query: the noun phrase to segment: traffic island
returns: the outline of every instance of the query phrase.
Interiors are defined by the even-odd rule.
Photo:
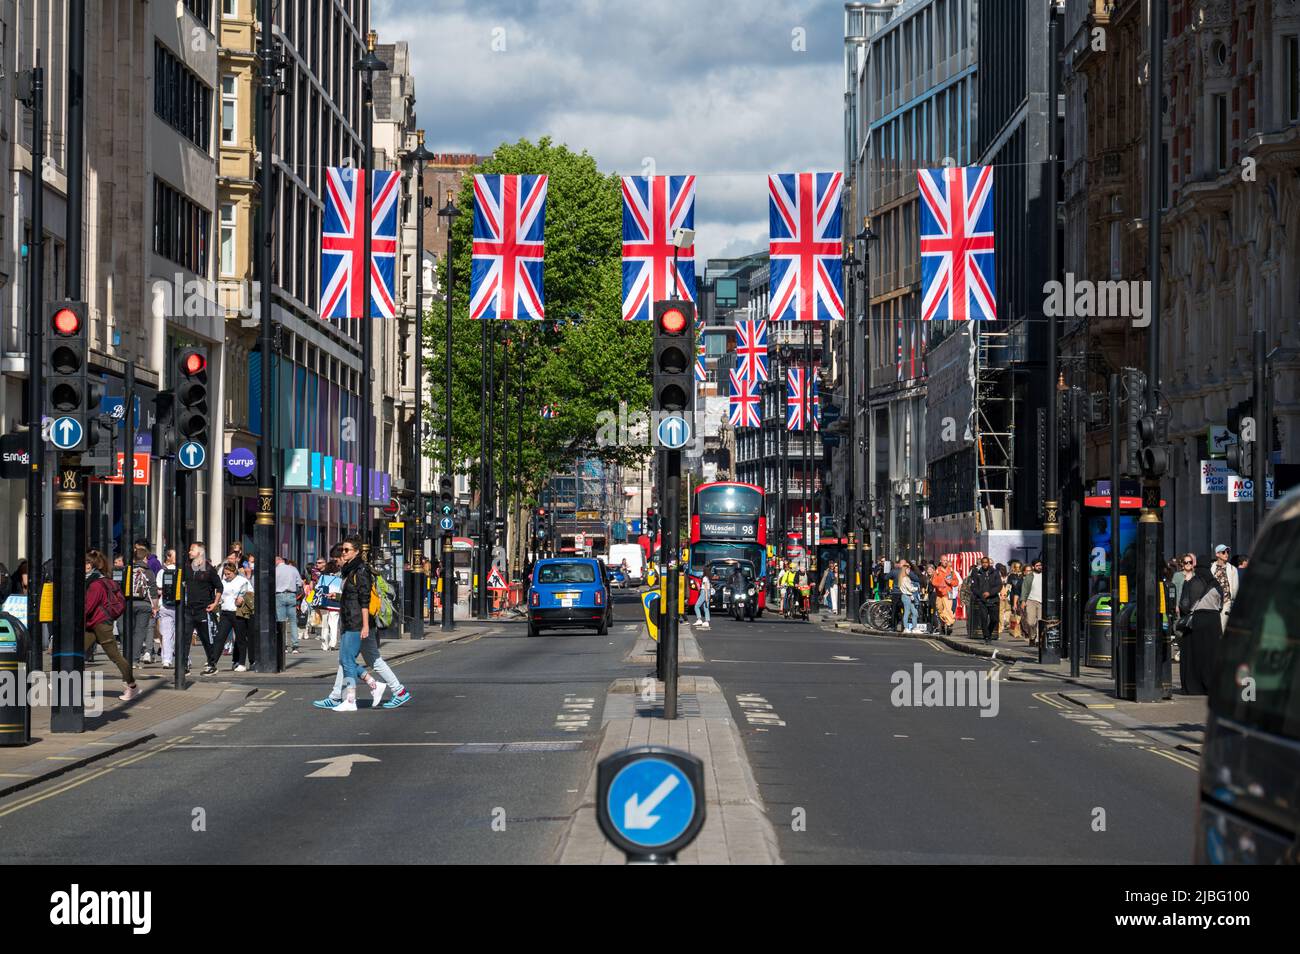
[[[582,800],[558,846],[558,860],[564,864],[624,864],[627,858],[602,833],[597,820],[598,764],[617,753],[640,746],[662,746],[690,754],[702,762],[704,821],[697,838],[677,854],[678,864],[781,864],[775,832],[762,802],[739,733],[721,689],[712,678],[685,676],[679,682],[679,719],[663,719],[663,684],[633,679],[616,680],[607,693],[601,741],[583,791]]]

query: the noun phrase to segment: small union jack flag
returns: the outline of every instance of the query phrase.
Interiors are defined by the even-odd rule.
[[[541,418],[546,419],[555,419],[558,415],[558,405],[554,404],[547,404],[542,406],[540,414]]]
[[[623,293],[622,314],[624,320],[650,320],[651,302],[673,297],[673,289],[683,299],[695,300],[695,270],[693,249],[674,249],[673,232],[679,228],[694,229],[695,176],[622,177],[623,209],[622,284]]]
[[[819,386],[815,370],[802,367],[787,368],[787,430],[804,430],[805,405],[810,405],[811,430],[818,431],[821,417],[819,394]],[[805,391],[811,380],[811,394]]]
[[[735,322],[736,332],[736,368],[743,378],[756,382],[769,380],[768,364],[767,320],[739,320]]]
[[[994,256],[993,168],[988,166],[917,170],[921,200],[919,233],[922,289],[921,318],[925,320],[996,319]]]
[[[729,407],[729,422],[732,427],[761,427],[761,420],[759,404],[760,398],[756,381],[741,377],[737,370],[732,370],[729,374],[730,384]]]
[[[370,273],[370,300],[368,308],[364,305],[364,232],[359,224],[364,215],[365,170],[345,167],[325,167],[325,201],[321,240],[321,303],[319,315],[323,319],[372,317],[391,318],[395,315],[395,269],[397,234],[397,202],[400,191],[400,175],[396,172],[374,171],[371,185],[372,201]]]
[[[544,234],[547,175],[475,175],[470,311],[472,319],[539,320],[545,318],[543,278]]]
[[[831,320],[845,318],[842,291],[842,173],[831,173],[801,173],[769,176],[770,262],[771,320]]]
[[[703,331],[703,323],[698,323],[695,332],[696,347],[695,382],[707,382],[707,354]]]

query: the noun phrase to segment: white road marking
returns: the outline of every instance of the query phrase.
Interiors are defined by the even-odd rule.
[[[345,778],[351,775],[353,765],[357,763],[378,763],[379,759],[359,753],[343,755],[308,761],[307,765],[321,764],[322,768],[308,774],[305,778]]]
[[[565,732],[575,732],[588,728],[594,708],[595,697],[581,697],[574,694],[567,694],[562,705],[562,711],[557,714],[554,727]]]
[[[773,706],[762,696],[754,693],[745,693],[736,695],[736,700],[750,725],[772,725],[785,726],[786,724],[776,713]]]

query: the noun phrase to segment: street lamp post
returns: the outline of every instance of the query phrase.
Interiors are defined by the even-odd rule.
[[[412,580],[415,595],[411,639],[424,639],[424,600],[427,583],[424,578],[424,528],[426,517],[424,504],[422,467],[423,457],[423,385],[424,377],[423,354],[424,291],[423,273],[424,237],[423,220],[427,201],[424,194],[424,165],[434,157],[424,144],[425,130],[417,130],[417,147],[408,154],[407,159],[414,164],[416,179],[416,273],[415,382],[415,405],[413,471],[416,518],[413,533],[414,569]]]
[[[453,430],[452,407],[453,378],[452,363],[453,325],[453,307],[452,300],[454,261],[452,251],[454,220],[460,213],[454,204],[454,192],[449,192],[446,204],[438,213],[439,217],[445,219],[447,236],[445,303],[444,410],[445,445],[444,450],[444,474],[454,482],[452,443]],[[456,583],[454,563],[454,525],[452,530],[442,532],[441,578],[442,582],[442,631],[447,632],[454,630],[454,617],[453,608],[456,596]]]
[[[1045,490],[1042,557],[1044,561],[1042,634],[1039,644],[1039,662],[1056,665],[1061,659],[1061,532],[1059,500],[1058,377],[1057,335],[1058,317],[1052,316],[1047,318],[1047,388],[1045,468]],[[1055,3],[1049,6],[1049,72],[1048,92],[1049,114],[1048,145],[1049,161],[1047,171],[1048,262],[1049,280],[1056,281],[1058,269],[1056,231],[1058,156],[1056,111],[1057,41],[1058,31]]]
[[[362,307],[364,312],[361,316],[362,346],[361,446],[362,488],[360,519],[363,559],[369,560],[373,530],[370,508],[370,497],[374,444],[372,402],[373,329],[371,310],[371,278],[373,198],[373,74],[378,71],[387,71],[387,67],[375,53],[377,34],[372,30],[367,33],[367,52],[355,65],[363,75],[362,125],[364,164],[357,187],[363,190],[363,242]]]

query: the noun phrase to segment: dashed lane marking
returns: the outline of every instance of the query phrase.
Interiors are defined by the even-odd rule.
[[[736,695],[736,701],[750,724],[766,726],[786,726],[786,722],[781,719],[772,706],[763,696],[753,693],[745,693]]]

